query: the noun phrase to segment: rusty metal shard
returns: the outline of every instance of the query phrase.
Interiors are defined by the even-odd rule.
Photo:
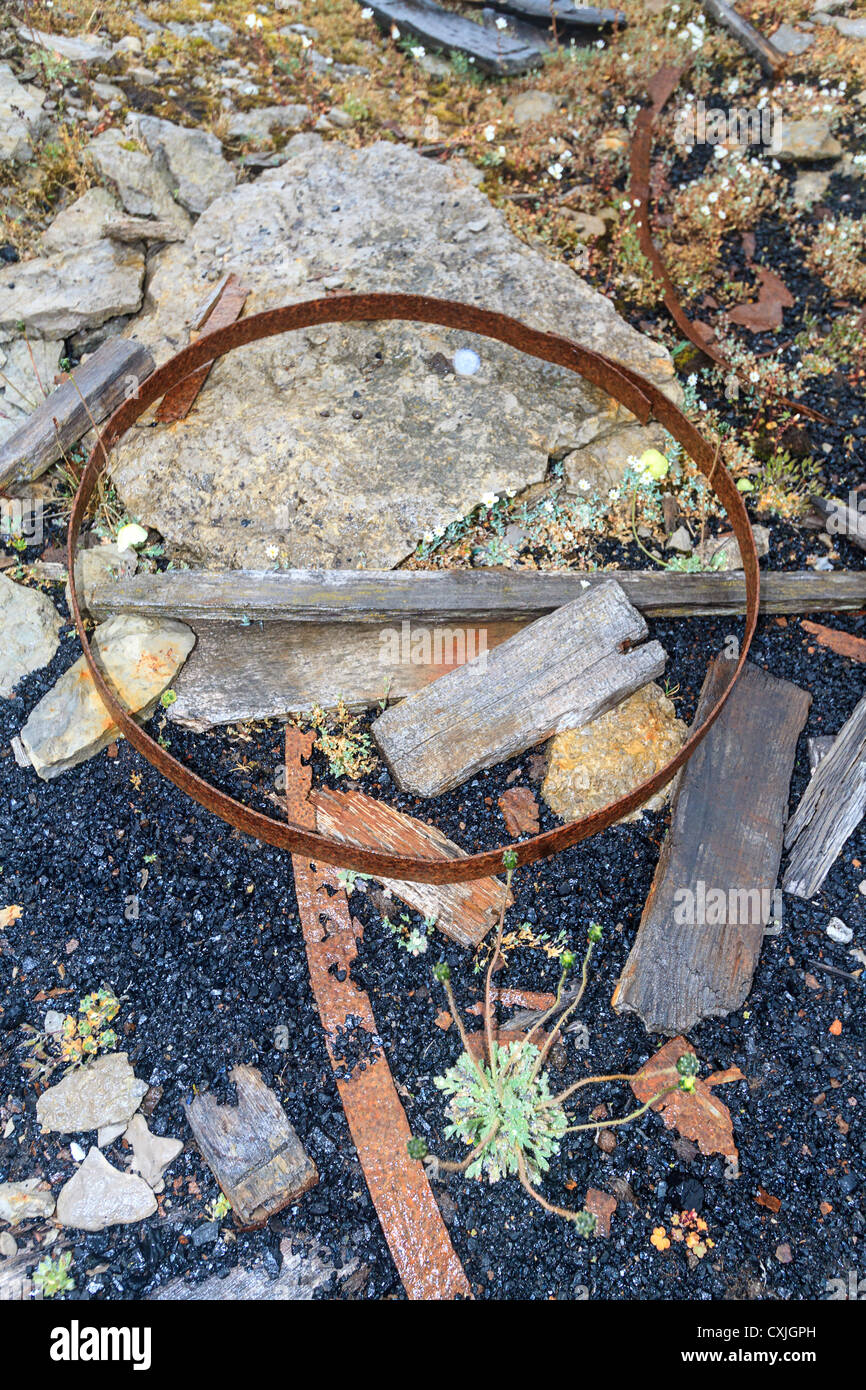
[[[296,854],[292,859],[298,905],[306,946],[311,982],[346,1118],[384,1234],[407,1295],[412,1300],[448,1300],[472,1297],[470,1285],[452,1244],[422,1164],[408,1156],[407,1145],[412,1134],[382,1049],[349,1075],[340,1052],[339,1034],[348,1028],[379,1036],[369,997],[353,983],[350,972],[362,926],[350,916],[348,900],[333,869]],[[315,809],[309,799],[311,771],[304,761],[311,754],[314,737],[289,726],[286,732],[286,792],[288,813],[295,823],[315,829]]]
[[[218,329],[226,327],[238,319],[250,291],[242,285],[235,273],[230,273],[213,299],[199,334],[204,337]],[[164,424],[176,422],[186,417],[209,374],[213,363],[209,362],[180,381],[166,393],[154,416],[155,420]]]

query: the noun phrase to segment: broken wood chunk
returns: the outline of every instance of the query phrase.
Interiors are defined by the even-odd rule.
[[[197,329],[204,336],[218,329],[227,327],[239,317],[250,291],[243,286],[235,274],[230,273],[209,299],[192,335],[191,342],[197,335]],[[209,362],[194,371],[169,389],[154,414],[154,419],[162,424],[173,423],[184,419],[189,412],[206,380],[213,364]]]
[[[318,1173],[273,1091],[266,1086],[256,1068],[239,1064],[228,1075],[237,1088],[238,1106],[220,1105],[208,1091],[200,1094],[184,1106],[188,1121],[204,1157],[230,1203],[239,1226],[258,1227],[318,1183]]]
[[[0,490],[12,483],[34,480],[78,442],[95,424],[99,424],[127,398],[137,393],[141,385],[154,370],[155,362],[149,350],[137,340],[115,336],[107,339],[71,373],[0,447]]]
[[[827,499],[813,495],[809,499],[813,508],[824,521],[826,531],[833,536],[844,536],[861,549],[866,551],[866,497],[859,500],[864,503],[864,509],[858,509],[834,499]]]
[[[803,898],[810,898],[818,891],[836,860],[844,844],[866,814],[866,695],[860,701],[834,741],[831,748],[819,762],[796,810],[789,820],[785,835],[785,847],[791,854],[783,879],[784,891]]]
[[[748,994],[766,926],[778,912],[776,890],[790,780],[799,736],[807,717],[811,695],[747,662],[717,721],[684,767],[673,798],[670,830],[662,851],[634,945],[612,996],[616,1010],[637,1012],[649,1032],[684,1033],[705,1017],[724,1015],[740,1006]],[[707,673],[693,725],[699,725],[731,679],[735,664],[718,656]]]
[[[458,52],[470,57],[479,69],[501,75],[517,74],[541,66],[544,49],[523,39],[516,39],[496,30],[492,32],[459,14],[444,9],[430,0],[372,0],[369,6],[380,26],[390,33],[396,28],[398,37],[414,37],[431,50],[442,50],[447,54]]]
[[[500,14],[509,15],[548,28],[555,24],[558,32],[577,35],[585,34],[587,30],[609,29],[615,25],[621,28],[626,28],[627,16],[620,10],[572,4],[570,0],[469,0],[473,4],[482,4]]]
[[[321,787],[311,793],[310,800],[315,808],[318,830],[334,838],[407,856],[438,858],[465,858],[465,853],[437,829],[357,791],[342,793]],[[437,927],[447,936],[465,946],[475,948],[495,922],[502,903],[504,885],[496,878],[488,877],[456,884],[430,884],[387,879],[380,880],[395,896],[427,918],[435,919]],[[513,897],[509,890],[507,902],[511,906]]]
[[[537,800],[530,787],[524,786],[506,788],[498,800],[498,806],[503,816],[508,834],[514,838],[526,835],[536,835],[539,830],[539,808]]]
[[[314,995],[326,1038],[326,1045],[349,1128],[383,1232],[408,1298],[415,1300],[472,1298],[471,1288],[444,1223],[422,1163],[409,1157],[407,1146],[412,1134],[383,1051],[369,997],[352,979],[351,968],[364,927],[350,916],[348,900],[334,869],[317,865],[300,854],[291,856],[296,894]],[[286,812],[291,823],[315,830],[317,813],[309,798],[312,778],[309,762],[315,737],[290,727],[286,731]],[[350,1066],[346,1059],[346,1037],[351,1034],[360,1058]]]
[[[663,672],[666,656],[657,641],[623,650],[648,636],[646,624],[614,581],[608,581],[586,592],[584,596],[531,624],[495,650],[443,676],[396,707],[389,708],[372,724],[372,733],[400,790],[433,797],[461,784],[478,771],[506,760],[564,728],[578,727],[608,709]]]
[[[866,641],[842,630],[835,629],[804,619],[800,623],[804,630],[814,637],[819,644],[850,660],[861,663],[866,663]]]
[[[749,55],[756,59],[766,76],[777,78],[786,66],[786,56],[746,20],[742,18],[726,0],[702,0],[703,9],[712,18],[729,32]]]
[[[430,624],[432,652],[445,641],[442,623],[528,623],[577,599],[593,587],[615,580],[644,617],[702,616],[746,612],[745,579],[741,572],[682,573],[659,571],[534,572],[525,570],[357,571],[341,570],[231,571],[169,570],[96,587],[91,610],[100,621],[119,612],[176,617],[186,621],[291,622],[315,625],[400,623],[395,639],[402,664],[411,665],[426,634],[414,625]],[[866,571],[805,571],[762,573],[760,607],[762,613],[809,613],[866,608]],[[460,633],[454,634],[454,645],[459,653]]]
[[[149,241],[167,243],[182,241],[186,233],[181,225],[172,221],[133,216],[113,216],[103,224],[102,233],[104,237],[127,244],[143,241]]]

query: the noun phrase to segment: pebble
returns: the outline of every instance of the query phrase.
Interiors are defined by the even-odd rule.
[[[826,933],[831,939],[839,944],[847,944],[851,942],[854,934],[853,929],[848,926],[838,917],[834,917],[829,920],[826,929]]]

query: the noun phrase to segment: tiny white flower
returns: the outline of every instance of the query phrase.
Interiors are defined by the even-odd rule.
[[[494,124],[490,124],[485,127],[484,134],[485,140],[489,142],[493,141],[496,135],[496,128]]]
[[[486,493],[481,496],[480,501],[485,507],[492,508],[498,500],[498,494],[494,493]]]
[[[411,48],[411,56],[417,60],[419,60],[425,56],[426,50],[422,45],[418,45]]]
[[[245,21],[246,27],[252,30],[263,28],[263,22],[261,17],[251,12],[246,15]]]
[[[749,375],[749,379],[751,383],[756,383],[760,380],[760,376],[757,370],[752,370]]]
[[[548,173],[557,181],[561,180],[563,172],[563,167],[559,162],[555,162],[548,167]]]
[[[620,496],[620,489],[615,487],[608,490],[608,496],[609,500],[614,501],[619,500]]]
[[[369,7],[364,7],[361,12],[362,17],[366,20],[372,19],[374,14],[373,10]]]
[[[495,24],[497,29],[502,30],[507,29],[507,20],[501,16],[496,18]]]
[[[279,552],[278,546],[275,544],[269,544],[266,549],[266,554],[268,558],[274,560],[278,558]]]
[[[630,211],[632,206],[631,202],[625,199],[621,204],[622,211]]]

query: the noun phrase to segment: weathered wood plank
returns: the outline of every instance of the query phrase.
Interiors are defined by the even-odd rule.
[[[170,243],[184,240],[186,234],[183,228],[176,222],[132,216],[113,216],[103,224],[102,235],[116,241],[126,244],[147,241]]]
[[[342,793],[323,788],[312,791],[310,799],[316,810],[318,830],[335,838],[401,854],[422,857],[464,858],[466,853],[437,829],[359,792]],[[434,918],[440,931],[462,945],[475,949],[496,920],[501,906],[504,886],[494,877],[463,883],[438,885],[387,879],[380,880],[395,896],[427,918]],[[514,901],[509,891],[508,906]]]
[[[220,1105],[208,1091],[198,1095],[183,1108],[200,1149],[232,1207],[240,1226],[258,1227],[317,1183],[319,1176],[275,1094],[264,1083],[259,1072],[253,1067],[240,1065],[231,1070],[230,1079],[237,1086],[238,1106]]]
[[[198,731],[247,719],[281,718],[315,708],[334,709],[342,698],[350,710],[362,710],[376,705],[386,693],[389,699],[403,698],[431,682],[477,651],[478,630],[453,627],[446,629],[411,629],[419,645],[407,658],[372,626],[339,624],[319,625],[276,622],[248,625],[198,622],[196,647],[174,684],[178,699],[167,711],[172,722]],[[520,625],[509,623],[490,623],[482,630],[489,649],[515,634]]]
[[[380,26],[388,33],[395,24],[401,37],[412,36],[430,49],[462,53],[472,58],[479,69],[501,75],[518,74],[541,65],[544,50],[522,39],[516,39],[498,31],[491,31],[458,14],[443,9],[429,0],[371,0],[370,8]]]
[[[786,56],[748,22],[740,16],[726,0],[701,0],[706,13],[735,37],[747,53],[755,58],[766,75],[773,78],[778,77],[786,66]]]
[[[175,617],[185,621],[274,621],[381,624],[391,621],[433,622],[530,621],[567,604],[599,584],[615,579],[634,606],[647,617],[709,616],[746,611],[745,581],[742,573],[673,573],[662,571],[536,571],[499,569],[495,570],[376,571],[370,570],[203,571],[173,570],[95,586],[91,609],[100,622],[120,612]],[[765,613],[803,613],[866,608],[866,571],[812,571],[764,572],[761,577],[761,611]]]
[[[741,1005],[749,992],[765,929],[773,913],[789,786],[799,735],[806,720],[812,696],[748,662],[718,720],[683,769],[673,798],[670,831],[662,850],[636,939],[612,998],[616,1010],[637,1012],[649,1032],[685,1033],[704,1017],[724,1015]],[[729,682],[735,665],[719,656],[708,670],[694,722],[699,724]]]
[[[811,496],[810,501],[814,509],[825,522],[825,528],[830,535],[844,536],[860,549],[866,551],[866,510],[859,510],[835,499],[827,499],[817,496]]]
[[[559,32],[578,36],[591,30],[608,29],[616,25],[622,28],[626,27],[627,21],[626,15],[620,10],[570,4],[570,0],[469,0],[473,4],[483,5],[505,15],[512,15],[549,29],[554,18]]]
[[[785,835],[785,847],[791,854],[783,878],[785,891],[803,898],[811,898],[822,885],[846,841],[866,814],[866,697],[864,695],[842,728],[829,751],[820,759],[800,802],[788,823]]]
[[[399,788],[421,796],[436,796],[456,786],[481,769],[497,764],[563,728],[577,727],[616,704],[664,671],[665,653],[656,641],[624,652],[623,648],[647,637],[647,626],[616,583],[609,581],[588,591],[580,598],[533,623],[489,653],[450,672],[396,706],[387,709],[373,722],[372,733]]]
[[[101,344],[28,418],[0,447],[0,489],[14,482],[31,481],[41,475],[96,424],[101,423],[125,399],[135,392],[156,367],[150,351],[135,339],[112,337]]]

